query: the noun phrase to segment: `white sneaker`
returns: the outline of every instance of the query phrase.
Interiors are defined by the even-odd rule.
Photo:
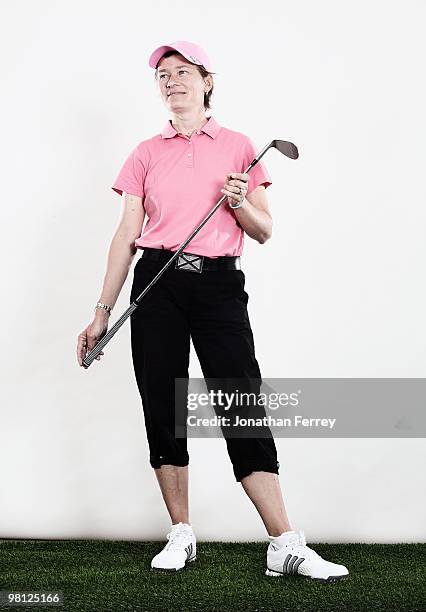
[[[343,565],[336,564],[325,560],[313,550],[306,545],[305,535],[303,531],[288,531],[277,537],[269,536],[270,542],[267,552],[267,569],[265,573],[268,576],[282,576],[292,574],[299,574],[307,578],[320,581],[331,582],[347,578],[349,573],[347,568]]]
[[[196,539],[191,525],[180,522],[173,525],[170,531],[166,536],[169,541],[163,549],[151,560],[151,569],[156,570],[177,571],[183,569],[187,563],[196,560]]]

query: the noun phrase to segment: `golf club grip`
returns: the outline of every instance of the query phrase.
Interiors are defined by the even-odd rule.
[[[90,365],[99,354],[109,341],[111,339],[137,307],[138,305],[133,302],[126,310],[122,315],[114,324],[105,335],[101,338],[90,352],[85,357],[82,362],[85,367],[89,367]]]
[[[138,306],[140,301],[151,287],[159,278],[184,249],[221,205],[227,196],[223,195],[206,216],[184,241],[179,248],[137,298],[132,303],[118,320],[85,357],[81,362],[85,367],[89,367],[94,360],[127,319],[134,311]],[[294,159],[298,157],[297,147],[292,142],[275,140],[267,144],[252,161],[244,172],[244,174],[248,173],[256,165],[271,146],[278,148],[283,154]],[[282,145],[280,149],[278,142]]]

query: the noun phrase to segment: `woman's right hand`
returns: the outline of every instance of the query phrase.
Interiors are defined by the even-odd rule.
[[[80,366],[83,366],[83,360],[86,356],[86,354],[90,352],[97,343],[106,333],[108,329],[108,324],[109,314],[98,311],[95,315],[93,321],[78,335],[77,354],[77,359]],[[96,358],[98,361],[104,353],[102,350]]]

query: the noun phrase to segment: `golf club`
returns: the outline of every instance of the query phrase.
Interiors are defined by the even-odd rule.
[[[97,343],[81,362],[86,370],[127,319],[135,310],[142,299],[150,289],[172,263],[181,253],[187,245],[194,237],[216,211],[228,196],[225,193],[201,222],[185,240],[171,258],[167,261],[165,265],[126,310],[111,328]],[[292,143],[284,140],[273,140],[266,145],[250,164],[244,173],[248,173],[260,160],[269,148],[274,148],[290,159],[298,159],[298,148]]]

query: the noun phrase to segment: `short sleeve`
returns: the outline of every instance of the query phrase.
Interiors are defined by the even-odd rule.
[[[267,188],[272,182],[271,178],[265,166],[261,160],[249,171],[249,184],[247,194],[253,191],[257,187],[262,184]],[[241,172],[244,172],[259,152],[255,147],[254,144],[250,138],[246,137],[246,141],[244,149],[242,166]]]
[[[122,166],[111,188],[120,195],[124,192],[144,198],[145,197],[144,188],[144,184],[146,172],[146,166],[143,161],[139,144],[129,155]]]

